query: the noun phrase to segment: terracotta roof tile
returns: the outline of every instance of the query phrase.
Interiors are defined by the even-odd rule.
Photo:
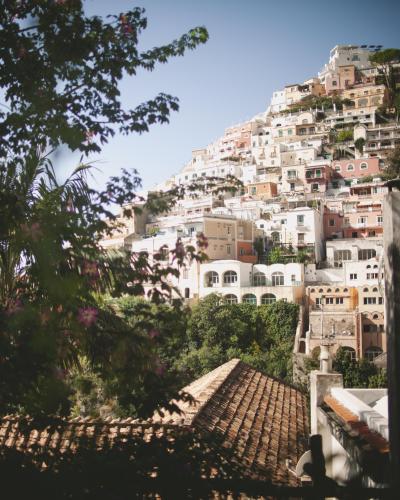
[[[335,398],[330,395],[326,395],[324,399],[325,403],[336,413],[351,430],[354,436],[359,436],[373,448],[382,453],[389,453],[389,444],[387,440],[377,432],[370,429],[366,423],[360,420],[358,416],[353,413],[349,410]]]
[[[32,428],[32,422],[13,416],[4,417],[0,425],[0,445],[28,452],[35,446],[62,451],[77,449],[82,439],[87,439],[101,449],[119,438],[140,437],[145,441],[151,440],[153,436],[174,436],[184,429],[196,431],[209,436],[214,446],[229,451],[233,462],[239,465],[245,476],[271,480],[277,484],[297,484],[297,478],[288,471],[286,464],[288,458],[294,465],[307,448],[308,432],[307,404],[305,396],[297,390],[276,379],[264,375],[238,360],[234,359],[182,389],[194,397],[196,403],[176,402],[183,414],[168,414],[161,418],[157,413],[151,421],[143,422],[132,419],[119,420],[110,418],[102,420],[76,418],[57,422],[40,429]]]

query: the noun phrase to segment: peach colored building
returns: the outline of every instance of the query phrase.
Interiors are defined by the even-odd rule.
[[[247,194],[251,196],[256,196],[261,199],[270,199],[277,196],[277,184],[270,182],[260,182],[256,183],[247,184],[246,188]]]
[[[331,164],[334,173],[333,175],[334,179],[357,179],[363,177],[370,176],[374,176],[378,177],[381,173],[381,169],[379,165],[379,158],[361,158],[359,159],[344,160],[336,161],[332,161]]]

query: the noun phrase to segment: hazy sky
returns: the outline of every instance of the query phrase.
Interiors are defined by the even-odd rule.
[[[141,47],[148,48],[168,42],[195,26],[203,25],[209,30],[209,42],[181,58],[174,59],[150,73],[141,72],[137,77],[125,78],[121,86],[124,104],[134,106],[160,92],[170,93],[180,98],[180,112],[172,114],[170,124],[152,127],[150,132],[141,136],[115,137],[96,158],[102,171],[98,176],[100,184],[107,176],[117,174],[121,167],[135,168],[140,172],[146,189],[179,171],[190,158],[191,150],[203,147],[223,133],[224,128],[249,118],[265,109],[273,91],[291,83],[300,82],[316,74],[329,57],[329,50],[337,44],[380,44],[386,47],[399,47],[400,2],[392,0],[338,0],[334,1],[216,0],[84,0],[88,14],[120,13],[134,6],[146,7],[149,28],[142,34]]]

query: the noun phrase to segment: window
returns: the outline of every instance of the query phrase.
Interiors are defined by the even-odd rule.
[[[245,250],[242,248],[240,248],[239,253],[241,256],[244,255],[245,255]]]
[[[280,221],[281,225],[285,225],[287,222],[287,220],[285,219],[281,219]]]
[[[335,80],[332,81],[332,86],[337,86],[337,81]]]
[[[376,235],[376,234],[375,230],[370,230],[372,231],[368,231],[368,237],[375,237]]]
[[[364,162],[360,164],[360,169],[363,170],[368,169],[368,164]]]
[[[342,306],[343,302],[343,297],[336,297],[335,301],[337,305],[341,304]]]
[[[275,272],[273,273],[272,274],[272,286],[283,286],[284,284],[284,274],[280,272]]]
[[[231,234],[231,226],[228,225],[227,228],[227,234]]]
[[[378,300],[378,304],[381,305],[385,302],[384,301],[383,297],[379,297]]]
[[[354,165],[352,164],[348,164],[347,167],[347,171],[353,171],[354,169]]]
[[[237,296],[233,294],[229,294],[225,296],[224,299],[227,304],[237,304],[238,302]]]
[[[339,187],[339,183],[337,181],[333,181],[332,183],[332,187],[333,189],[337,189]]]
[[[334,171],[340,172],[341,170],[341,166],[339,165],[335,165],[334,169],[336,170]]]
[[[365,356],[368,360],[372,362],[378,356],[383,352],[381,348],[376,346],[369,346],[365,351]]]
[[[276,302],[276,296],[272,294],[263,294],[261,298],[261,304],[271,304],[275,302]]]
[[[295,183],[290,183],[290,191],[295,191]]]
[[[283,136],[283,132],[284,131],[280,130],[278,132],[279,137],[282,137]]]
[[[251,189],[251,195],[255,195],[257,191],[256,187],[254,186],[252,186]]]
[[[275,243],[279,243],[280,241],[280,233],[275,231],[276,232],[272,232],[271,235],[272,241]]]
[[[383,224],[383,217],[382,215],[378,215],[377,218],[377,222],[378,226],[382,226]]]
[[[292,274],[291,277],[291,281],[293,285],[296,281],[296,275]]]
[[[349,250],[335,250],[334,253],[334,259],[335,263],[340,263],[343,261],[347,261],[351,260],[351,251]]]
[[[266,284],[266,276],[265,274],[261,272],[258,272],[254,274],[253,279],[253,285],[256,286],[265,286]]]
[[[226,248],[227,254],[231,254],[231,245],[227,245]]]
[[[295,170],[288,170],[287,173],[287,178],[290,179],[296,179],[297,177],[297,171]]]
[[[223,280],[224,284],[232,284],[237,282],[237,278],[238,278],[237,274],[235,271],[229,270],[230,271],[226,271],[224,274]]]
[[[245,303],[256,305],[257,303],[257,299],[255,295],[253,294],[245,294],[242,298],[242,302]]]
[[[305,233],[299,233],[298,232],[297,237],[298,244],[304,244],[305,242]]]
[[[355,360],[356,358],[356,353],[354,349],[350,347],[346,346],[343,346],[342,348],[344,352],[348,353],[351,360]]]
[[[326,297],[325,301],[326,305],[333,305],[334,301],[333,297]]]
[[[185,299],[189,299],[190,297],[190,288],[185,288]]]
[[[356,232],[352,232],[352,238],[357,238],[358,237],[358,233]]]
[[[374,333],[378,332],[378,325],[374,324],[370,324],[368,323],[363,325],[363,332],[366,333]]]
[[[350,273],[350,280],[356,280],[357,278],[357,273]]]
[[[293,132],[292,129],[288,129],[287,133],[289,134],[287,135],[292,135]]]
[[[377,302],[376,297],[364,297],[363,303],[365,304],[363,305],[369,305],[376,304]]]
[[[214,286],[219,283],[219,277],[218,273],[214,271],[211,271],[205,274],[205,285],[206,287],[210,287]]]
[[[368,260],[376,257],[376,250],[374,249],[362,249],[358,251],[358,259],[361,260]]]
[[[330,227],[334,227],[335,225],[335,219],[331,219],[333,218],[329,219],[329,225]]]
[[[304,215],[297,215],[297,225],[299,226],[303,226],[304,224]]]
[[[183,279],[188,279],[188,270],[186,267],[183,271]]]
[[[361,224],[366,224],[367,222],[367,218],[366,216],[362,216],[358,218],[358,223]]]

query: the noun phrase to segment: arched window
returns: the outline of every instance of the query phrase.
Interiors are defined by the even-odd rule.
[[[336,172],[340,172],[341,170],[341,166],[339,165],[335,165],[334,169],[335,169]]]
[[[327,293],[333,292],[332,291],[329,287],[327,290]]]
[[[348,292],[348,288],[344,288],[343,291],[344,293]]]
[[[365,351],[365,356],[368,360],[372,362],[375,358],[381,354],[382,354],[383,350],[380,347],[376,346],[369,346]]]
[[[217,272],[213,271],[210,271],[206,273],[204,277],[204,286],[207,287],[211,287],[216,286],[219,282],[219,276]]]
[[[265,286],[266,284],[266,276],[264,273],[260,272],[256,272],[253,277],[253,285],[256,286]]]
[[[322,289],[323,288],[319,289],[319,293],[323,293],[325,291]]]
[[[338,289],[337,287],[335,290],[335,293],[339,293],[340,291],[339,287]]]
[[[271,237],[273,242],[278,243],[280,242],[280,233],[275,231],[271,233]]]
[[[368,288],[364,288],[363,291],[363,292],[367,292],[370,290]]]
[[[376,264],[374,265],[373,266],[374,269],[378,269],[379,266]]]
[[[283,286],[284,284],[284,274],[281,272],[275,272],[273,273],[272,274],[272,286]]]
[[[261,300],[261,304],[271,304],[275,302],[276,302],[276,296],[273,294],[269,294],[271,293],[262,295]]]
[[[245,294],[244,296],[243,294],[242,301],[243,303],[252,304],[256,305],[257,303],[257,299],[255,295],[253,294]]]
[[[237,304],[238,302],[237,296],[233,294],[227,294],[229,295],[225,295],[224,299],[227,304]]]
[[[378,292],[378,288],[375,287],[371,290],[374,292]]]
[[[368,164],[364,162],[360,163],[360,169],[363,170],[367,169],[368,168]]]
[[[345,353],[349,353],[351,359],[354,360],[356,359],[356,353],[354,349],[354,348],[347,346],[343,346],[342,349]]]
[[[310,293],[315,293],[315,289],[313,287],[310,291]]]
[[[347,171],[353,171],[354,169],[354,165],[350,163],[350,164],[347,165]]]
[[[377,314],[373,314],[373,319],[379,319],[379,315]]]
[[[367,265],[366,268],[369,269],[371,268],[371,265]]]
[[[224,273],[223,280],[224,284],[232,284],[237,282],[237,274],[235,271],[229,270]]]

